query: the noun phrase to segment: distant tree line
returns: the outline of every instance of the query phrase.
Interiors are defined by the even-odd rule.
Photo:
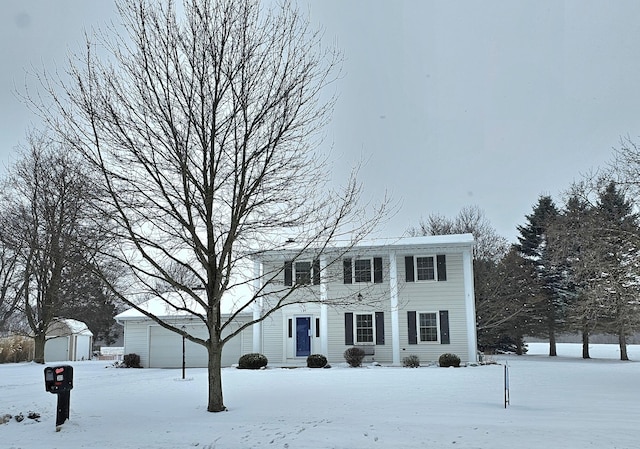
[[[478,207],[466,207],[453,219],[433,214],[409,231],[412,235],[431,235],[471,232],[477,242],[474,263],[478,340],[481,351],[511,351],[521,354],[526,352],[525,336],[549,339],[549,356],[557,356],[556,341],[558,334],[570,333],[582,335],[582,357],[589,358],[589,337],[596,334],[612,334],[618,339],[621,360],[628,360],[627,339],[640,330],[640,224],[638,210],[640,195],[640,148],[626,137],[615,151],[614,162],[606,170],[587,176],[562,193],[559,206],[549,195],[541,195],[523,224],[518,229],[517,243],[510,245],[495,230]]]

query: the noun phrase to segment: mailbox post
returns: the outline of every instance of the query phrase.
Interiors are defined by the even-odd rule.
[[[57,395],[57,405],[56,426],[62,425],[69,417],[70,391],[73,387],[73,367],[68,365],[63,366],[49,367],[44,368],[45,384],[46,391]]]

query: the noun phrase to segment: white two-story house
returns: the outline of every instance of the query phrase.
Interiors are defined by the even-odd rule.
[[[347,248],[326,248],[317,257],[312,249],[291,248],[265,253],[255,260],[255,290],[265,294],[255,303],[253,318],[258,319],[280,302],[286,304],[253,327],[253,352],[264,353],[272,364],[304,363],[308,355],[318,353],[326,355],[330,363],[344,362],[343,352],[353,346],[362,346],[369,360],[398,366],[407,355],[417,355],[422,362],[436,361],[442,353],[456,353],[463,362],[477,361],[476,323],[472,257],[474,242],[472,234],[463,234],[383,240]]]

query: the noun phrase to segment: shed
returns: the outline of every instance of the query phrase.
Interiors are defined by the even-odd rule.
[[[71,361],[90,360],[92,351],[93,334],[85,323],[77,320],[64,318],[55,318],[50,325],[45,346],[45,362]]]

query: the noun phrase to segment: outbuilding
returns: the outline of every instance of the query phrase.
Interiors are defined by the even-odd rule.
[[[92,351],[93,334],[85,323],[77,320],[64,318],[55,318],[49,328],[45,345],[45,362],[71,361],[90,360]]]

